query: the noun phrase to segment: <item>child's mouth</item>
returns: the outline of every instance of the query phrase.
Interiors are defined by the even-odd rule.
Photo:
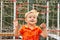
[[[33,20],[30,22],[35,22]]]

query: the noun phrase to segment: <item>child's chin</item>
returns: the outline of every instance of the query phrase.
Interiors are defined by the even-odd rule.
[[[36,23],[31,22],[30,24],[34,25]]]

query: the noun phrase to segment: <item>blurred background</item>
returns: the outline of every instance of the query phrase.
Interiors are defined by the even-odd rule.
[[[4,39],[8,40],[9,38],[9,40],[13,39],[11,40],[15,39],[15,37],[13,36],[2,36],[1,34],[4,33],[8,33],[6,34],[10,33],[14,34],[14,30],[15,28],[13,24],[13,20],[16,18],[18,18],[18,21],[20,25],[20,27],[24,24],[25,24],[24,18],[24,14],[32,9],[35,9],[39,12],[37,25],[39,26],[40,24],[44,22],[44,24],[45,22],[47,26],[47,30],[52,30],[52,31],[51,31],[48,33],[49,35],[47,39],[45,39],[42,37],[39,39],[44,40],[59,40],[60,38],[60,31],[56,31],[57,30],[60,30],[60,0],[0,0],[0,38],[2,40],[6,40]],[[21,39],[20,36],[18,39],[22,40]],[[55,30],[54,32],[53,30]],[[18,38],[16,38],[16,39],[17,39]]]

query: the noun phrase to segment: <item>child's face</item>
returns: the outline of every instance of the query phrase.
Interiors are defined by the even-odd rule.
[[[36,14],[31,13],[28,15],[27,16],[25,20],[28,24],[32,24],[33,25],[37,23],[37,18]]]

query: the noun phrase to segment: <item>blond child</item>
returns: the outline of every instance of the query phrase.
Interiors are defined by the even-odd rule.
[[[40,12],[38,12],[34,9],[32,9],[32,10],[26,13],[25,16],[25,22],[28,24],[23,25],[18,31],[18,21],[16,19],[14,22],[15,28],[16,26],[15,32],[15,36],[20,36],[21,35],[22,36],[22,40],[39,40],[39,35],[40,35],[45,38],[47,37],[47,33],[46,26],[43,22],[40,26],[44,29],[42,30],[40,27],[36,26],[37,21],[37,17],[39,13]]]

